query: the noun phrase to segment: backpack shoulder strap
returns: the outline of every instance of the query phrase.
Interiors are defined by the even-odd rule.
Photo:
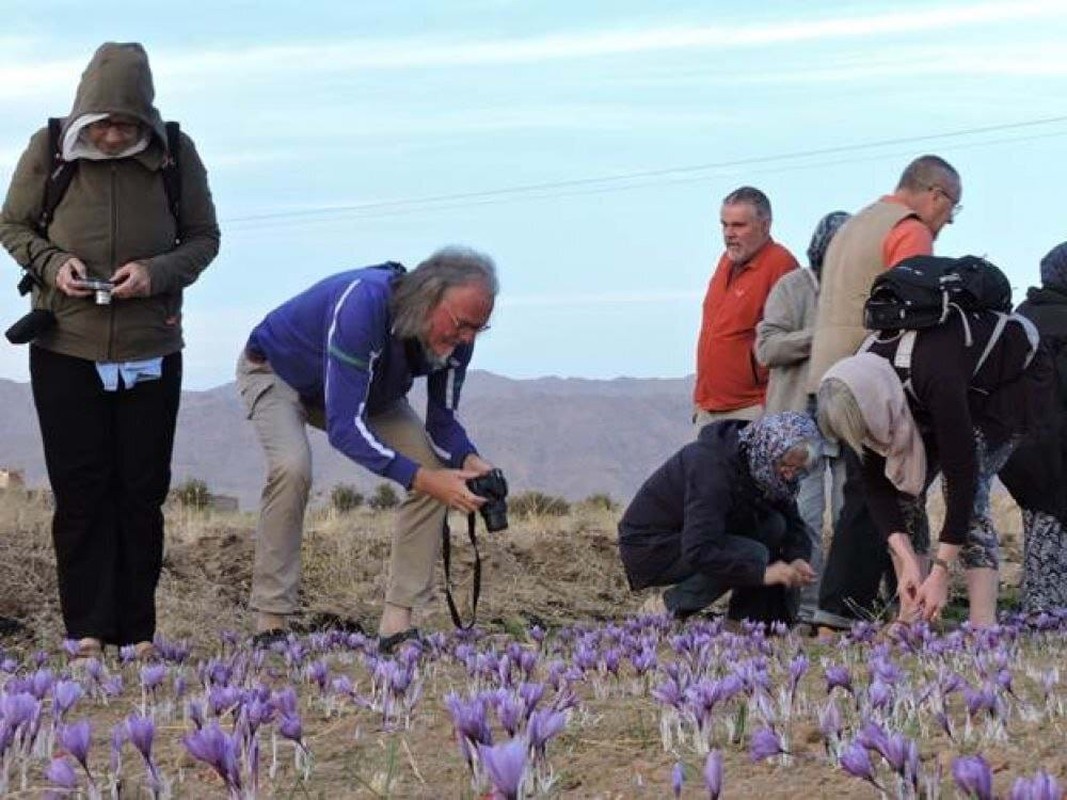
[[[48,119],[49,143],[49,151],[51,155],[51,163],[45,183],[41,213],[37,222],[38,233],[44,235],[53,218],[55,211],[69,187],[77,166],[77,161],[66,161],[62,159],[61,138],[62,119],[53,117]]]
[[[180,168],[180,124],[175,121],[169,121],[165,123],[167,138],[167,153],[161,168],[161,173],[169,207],[173,217],[178,221],[181,208],[181,192],[182,188]]]
[[[1006,325],[1010,318],[1010,315],[1000,312],[995,312],[997,316],[997,321],[982,353],[977,361],[972,374],[972,378],[978,374],[997,342],[1003,333]]]

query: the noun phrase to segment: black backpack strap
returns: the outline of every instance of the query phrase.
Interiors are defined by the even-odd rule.
[[[62,157],[61,135],[62,119],[53,117],[48,119],[49,141],[49,151],[51,155],[51,162],[45,184],[41,213],[37,222],[38,233],[44,236],[53,218],[55,211],[67,190],[77,167],[77,161],[64,161]]]
[[[450,531],[446,512],[442,525],[442,556],[444,568],[445,586],[445,597],[452,620],[457,629],[466,630],[473,628],[476,622],[477,607],[480,595],[481,577],[481,561],[476,541],[475,528],[475,514],[469,513],[467,520],[468,536],[474,551],[475,556],[473,578],[471,614],[471,621],[467,624],[463,623],[451,591],[452,587],[450,564],[451,560],[451,552]]]
[[[167,151],[161,169],[162,178],[170,212],[176,221],[179,219],[182,186],[180,168],[180,124],[175,121],[169,121],[165,123],[167,139]]]

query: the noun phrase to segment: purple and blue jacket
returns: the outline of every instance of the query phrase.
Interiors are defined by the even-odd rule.
[[[434,369],[426,359],[420,342],[394,337],[389,304],[399,265],[387,264],[342,272],[326,278],[269,313],[252,331],[246,347],[251,354],[264,357],[277,375],[298,392],[305,406],[324,409],[329,444],[360,465],[409,489],[419,464],[387,446],[373,434],[366,421],[407,395],[416,376],[427,376],[426,430],[437,455],[451,467],[460,468],[466,456],[477,451],[454,414],[474,346],[458,344],[443,367]]]

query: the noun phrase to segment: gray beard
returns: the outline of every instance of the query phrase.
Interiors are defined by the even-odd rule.
[[[429,366],[431,371],[437,371],[447,367],[451,355],[451,351],[447,354],[443,356],[439,356],[432,351],[428,346],[420,342],[425,360]]]

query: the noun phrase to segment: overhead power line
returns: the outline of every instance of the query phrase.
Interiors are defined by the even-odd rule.
[[[541,198],[631,189],[661,183],[672,184],[701,179],[699,173],[750,166],[763,166],[805,159],[814,159],[897,146],[1033,128],[1067,122],[1067,115],[1004,124],[976,127],[919,136],[903,137],[707,163],[628,172],[607,176],[551,181],[485,190],[284,211],[227,218],[226,223],[261,227],[255,223],[285,222],[289,224],[327,220],[337,217],[364,216],[385,216],[419,210],[452,208],[481,205],[526,197]],[[1056,132],[975,142],[971,146],[1019,141],[1067,134],[1065,130]],[[839,159],[825,164],[845,163],[850,159]]]

